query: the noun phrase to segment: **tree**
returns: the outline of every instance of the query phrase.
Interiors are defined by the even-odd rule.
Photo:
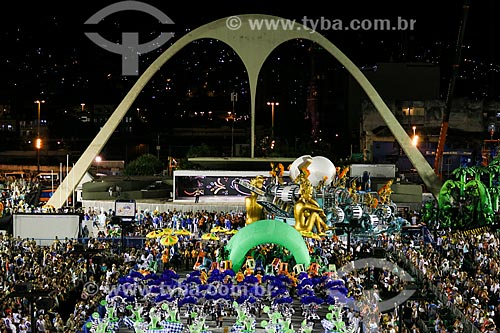
[[[139,157],[128,164],[125,169],[124,173],[129,176],[140,175],[146,176],[147,175],[152,175],[160,173],[163,169],[163,164],[159,161],[157,157],[151,154],[146,154]]]
[[[213,152],[211,148],[211,147],[204,143],[200,144],[202,145],[196,146],[191,146],[187,154],[187,157],[198,157],[209,156],[213,156]]]

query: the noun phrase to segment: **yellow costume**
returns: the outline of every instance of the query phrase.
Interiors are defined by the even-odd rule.
[[[356,180],[353,180],[349,189],[350,196],[352,200],[353,203],[358,203],[359,198],[357,192],[357,185]]]
[[[275,166],[274,163],[271,163],[271,168],[272,168],[271,172],[271,176],[275,179],[275,183],[278,184],[283,184],[283,177],[284,171],[284,167],[280,162],[279,164]]]
[[[239,284],[240,283],[244,280],[245,276],[242,272],[238,272],[236,275],[236,280]]]
[[[200,274],[200,280],[202,284],[206,284],[207,282],[208,276],[206,272],[202,270]]]
[[[380,201],[382,204],[386,204],[390,203],[391,200],[390,197],[393,191],[392,191],[391,187],[393,183],[393,180],[389,180],[385,185],[378,190],[379,198],[380,196]]]
[[[344,168],[340,174],[338,173],[340,169],[340,167],[337,167],[337,179],[335,183],[336,188],[337,187],[341,187],[346,188],[347,177],[349,169],[349,167],[344,167]]]

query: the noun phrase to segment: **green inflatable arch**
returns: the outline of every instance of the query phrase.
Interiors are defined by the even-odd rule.
[[[288,249],[293,255],[297,264],[303,264],[306,269],[310,264],[310,258],[308,249],[300,232],[290,225],[282,221],[272,220],[260,220],[246,226],[237,232],[229,241],[225,248],[229,253],[229,258],[232,262],[234,272],[238,272],[245,260],[247,252],[254,247],[261,244],[272,243],[280,245]]]

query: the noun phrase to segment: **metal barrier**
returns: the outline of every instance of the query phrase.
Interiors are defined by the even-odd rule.
[[[419,328],[421,333],[429,333],[429,329],[425,322],[421,319],[420,318],[417,322],[417,324]]]

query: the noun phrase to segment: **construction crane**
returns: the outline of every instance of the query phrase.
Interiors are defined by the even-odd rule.
[[[449,123],[449,120],[452,107],[452,102],[455,88],[456,78],[458,74],[461,60],[461,53],[463,45],[464,34],[471,0],[464,0],[462,21],[461,21],[455,50],[454,59],[452,66],[452,70],[447,93],[440,134],[435,156],[434,165],[434,172],[442,179],[441,167]]]

